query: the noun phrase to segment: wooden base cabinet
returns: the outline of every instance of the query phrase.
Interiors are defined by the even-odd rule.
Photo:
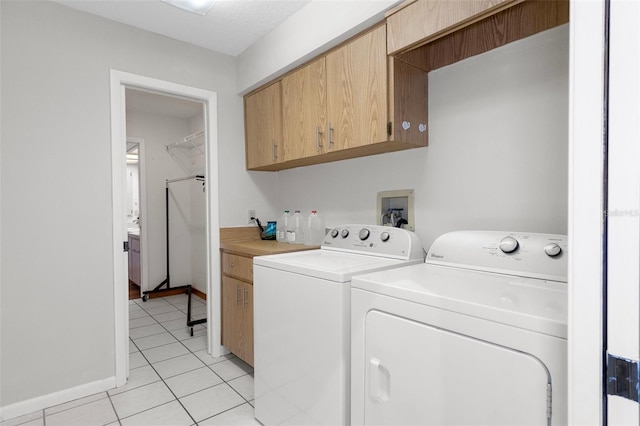
[[[221,299],[222,321],[222,344],[239,358],[253,366],[253,258],[251,257],[228,253],[222,251],[222,294]]]
[[[242,281],[223,275],[222,280],[222,343],[226,348],[248,364],[253,367],[253,284]]]

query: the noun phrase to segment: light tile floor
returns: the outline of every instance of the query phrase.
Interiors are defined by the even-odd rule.
[[[254,418],[253,401],[253,368],[231,354],[215,358],[206,353],[206,323],[195,326],[193,338],[186,326],[187,295],[177,295],[160,298],[154,298],[144,302],[140,299],[129,301],[130,325],[130,373],[126,386],[35,412],[28,415],[2,422],[0,426],[62,426],[121,425],[126,426],[165,425],[176,426],[207,425],[260,425]],[[192,295],[192,319],[206,317],[205,301]]]

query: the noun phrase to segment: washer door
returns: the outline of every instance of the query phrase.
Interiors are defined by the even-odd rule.
[[[481,340],[378,311],[370,311],[365,318],[365,424],[372,425],[548,425],[550,414],[547,407],[551,407],[551,388],[548,370],[540,360],[531,355]]]

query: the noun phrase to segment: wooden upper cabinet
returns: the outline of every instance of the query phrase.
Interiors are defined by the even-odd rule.
[[[387,129],[388,115],[386,33],[384,24],[331,52],[326,57],[327,83],[327,140],[327,151],[347,149],[388,140]]]
[[[387,38],[388,54],[394,54],[427,43],[488,16],[522,1],[523,0],[418,0],[405,2],[407,6],[399,9],[387,16],[388,33]]]
[[[388,57],[388,65],[389,73],[388,78],[389,94],[391,98],[389,104],[389,112],[391,132],[390,138],[392,143],[399,149],[428,145],[428,137],[429,131],[427,127],[428,121],[428,73],[423,70],[396,58]]]
[[[306,158],[324,153],[326,145],[326,85],[325,58],[322,57],[286,76],[282,80],[283,106],[283,137],[284,161]]]
[[[427,145],[427,71],[386,55],[386,24],[378,25],[298,69],[286,74],[280,81],[282,96],[281,122],[282,126],[282,159],[271,163],[262,159],[263,155],[247,152],[247,168],[255,170],[278,170],[395,151]],[[256,149],[257,142],[250,145],[251,135],[259,132],[261,126],[270,126],[265,120],[259,124],[251,114],[253,103],[248,98],[245,102],[247,137],[247,150]],[[271,146],[264,134],[254,138],[261,139],[260,146]],[[246,97],[263,95],[264,89]],[[255,116],[263,118],[265,114],[254,113]]]
[[[256,169],[282,162],[282,93],[281,82],[279,81],[250,95],[245,97],[245,143],[246,165],[247,169]]]

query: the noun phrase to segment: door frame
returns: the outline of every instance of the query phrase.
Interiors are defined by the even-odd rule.
[[[111,162],[112,166],[113,244],[114,324],[114,343],[116,387],[124,385],[128,374],[129,335],[128,286],[128,263],[127,254],[123,249],[123,242],[127,240],[126,207],[126,119],[125,88],[130,87],[163,94],[189,98],[203,102],[204,106],[206,182],[205,190],[206,206],[206,259],[207,285],[208,353],[214,356],[222,355],[220,319],[220,259],[218,255],[220,244],[219,230],[218,189],[218,139],[217,116],[217,93],[215,92],[112,69],[110,73],[111,116]]]

